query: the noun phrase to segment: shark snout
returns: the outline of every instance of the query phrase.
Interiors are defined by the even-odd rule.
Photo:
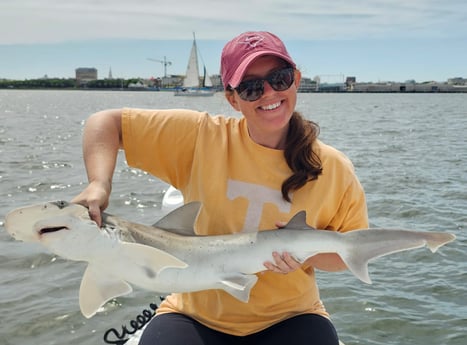
[[[63,201],[55,201],[16,209],[7,214],[5,220],[5,228],[10,235],[17,240],[28,242],[37,242],[41,241],[42,236],[47,234],[56,233],[63,230],[69,230],[69,223],[70,218],[82,216],[82,214],[87,215],[87,209],[80,205],[70,203]]]
[[[17,240],[28,242],[34,242],[39,240],[39,236],[33,229],[34,221],[25,214],[23,209],[20,209],[9,212],[6,216],[5,221],[5,228],[10,235]]]

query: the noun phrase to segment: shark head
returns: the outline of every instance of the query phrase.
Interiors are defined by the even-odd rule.
[[[151,286],[160,273],[167,268],[183,269],[187,267],[186,263],[168,253],[153,247],[137,243],[123,242],[109,232],[113,229],[100,229],[95,222],[90,219],[87,207],[62,201],[57,201],[20,208],[12,211],[6,216],[5,227],[11,236],[20,241],[39,243],[58,256],[71,260],[88,262],[88,266],[83,277],[80,289],[80,307],[83,315],[89,318],[95,314],[102,305],[113,298],[129,293],[133,290],[127,281],[144,286]]]
[[[10,235],[17,240],[28,242],[38,242],[60,255],[55,247],[55,243],[60,243],[60,248],[64,248],[70,253],[74,243],[77,231],[83,231],[79,236],[85,235],[95,237],[99,232],[98,226],[90,219],[87,208],[77,204],[69,203],[65,201],[56,201],[20,208],[12,211],[6,215],[5,222],[5,228]]]

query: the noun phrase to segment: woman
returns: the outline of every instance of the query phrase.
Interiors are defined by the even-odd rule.
[[[196,223],[196,232],[200,235],[214,235],[280,226],[300,210],[306,210],[308,224],[316,228],[343,232],[368,226],[365,196],[350,161],[341,153],[317,140],[319,127],[295,111],[297,92],[301,75],[281,40],[269,32],[245,32],[227,43],[222,52],[221,71],[226,97],[231,106],[244,115],[241,119],[218,116],[187,110],[151,110],[135,109],[109,110],[93,114],[86,123],[83,142],[84,156],[89,182],[88,187],[72,201],[88,206],[91,217],[100,225],[100,212],[108,206],[118,148],[124,148],[128,165],[143,169],[182,190],[186,202],[201,201],[202,209]],[[287,253],[275,253],[264,263],[265,271],[258,274],[258,281],[252,290],[249,303],[242,303],[219,289],[171,295],[167,297],[142,335],[140,344],[224,344],[338,344],[337,334],[320,299],[314,273],[315,268],[330,271],[338,271],[347,268],[337,254],[317,254],[301,265]]]

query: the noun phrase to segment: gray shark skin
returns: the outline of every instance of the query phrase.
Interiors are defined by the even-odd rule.
[[[262,263],[270,259],[273,251],[288,252],[301,262],[318,253],[337,253],[356,277],[366,283],[371,283],[368,271],[368,261],[389,254],[426,246],[433,252],[445,244],[454,240],[455,236],[449,233],[386,229],[355,230],[344,234],[332,231],[317,230],[306,225],[305,211],[297,213],[284,228],[265,231],[211,236],[196,236],[193,226],[201,205],[196,202],[187,204],[173,211],[152,226],[139,225],[108,214],[103,215],[104,225],[101,229],[90,219],[87,208],[80,205],[58,201],[20,208],[12,211],[6,216],[5,227],[13,238],[26,242],[39,242],[53,253],[66,259],[89,262],[80,285],[80,307],[84,317],[91,318],[108,300],[132,292],[131,284],[157,293],[188,292],[212,289],[222,289],[243,302],[248,302],[251,289],[258,279],[255,273],[266,270]]]

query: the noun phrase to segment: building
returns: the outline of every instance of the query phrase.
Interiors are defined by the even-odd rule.
[[[452,78],[448,79],[447,83],[450,85],[467,85],[467,79],[465,78],[459,77],[455,77],[457,78]]]
[[[75,71],[76,81],[79,86],[83,86],[84,85],[90,81],[97,80],[98,78],[98,72],[96,68],[86,68],[83,67],[75,69]]]
[[[345,83],[347,90],[353,90],[354,87],[357,82],[357,80],[355,76],[348,76],[346,79]]]
[[[298,92],[301,93],[306,93],[315,92],[317,89],[317,82],[311,79],[312,78],[302,77],[300,81],[300,84],[298,88]]]
[[[429,93],[444,92],[448,93],[467,92],[467,85],[461,85],[449,84],[445,82],[437,82],[433,81],[431,82],[417,83],[411,81],[404,83],[395,82],[377,83],[357,83],[348,91],[356,92],[379,93],[392,93],[396,92],[403,93]]]
[[[160,78],[160,87],[163,88],[172,88],[180,86],[183,84],[183,76],[177,75],[167,75]]]

